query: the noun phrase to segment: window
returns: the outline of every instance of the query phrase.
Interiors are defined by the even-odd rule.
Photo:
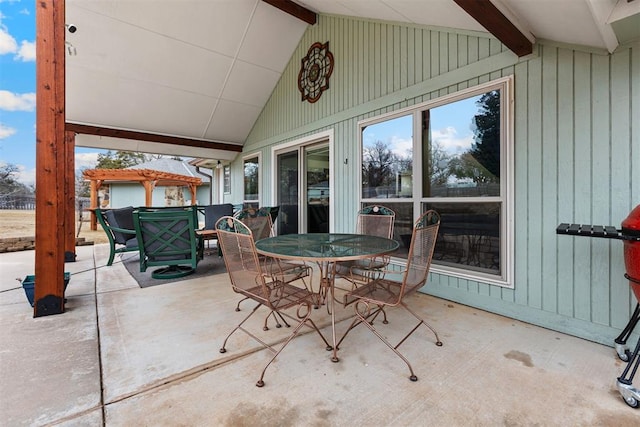
[[[230,165],[225,165],[223,168],[223,190],[224,194],[230,194],[231,192],[231,174]]]
[[[513,201],[509,194],[513,179],[509,143],[511,132],[510,119],[510,77],[441,98],[385,116],[360,123],[362,146],[362,205],[381,203],[396,211],[395,238],[402,244],[395,256],[406,259],[414,220],[425,210],[434,209],[441,214],[441,225],[433,260],[433,270],[496,284],[509,286],[512,260],[506,255],[513,239],[509,227]]]
[[[259,156],[253,156],[243,159],[244,173],[244,198],[243,203],[245,208],[253,207],[255,208],[259,207]]]

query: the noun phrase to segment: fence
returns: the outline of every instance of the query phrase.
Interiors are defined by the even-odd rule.
[[[11,210],[36,210],[36,200],[35,195],[0,195],[0,209]],[[76,209],[81,212],[90,206],[90,199],[86,197],[76,197]]]
[[[15,210],[35,210],[35,195],[0,195],[0,209]]]

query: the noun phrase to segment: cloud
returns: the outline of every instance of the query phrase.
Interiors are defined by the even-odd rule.
[[[0,23],[0,55],[9,54],[15,54],[14,59],[25,62],[30,61],[35,61],[36,57],[36,52],[35,41],[31,42],[26,40],[22,40],[19,47],[16,40],[9,32],[8,28]],[[28,14],[28,10],[24,9],[22,13],[26,12]],[[4,17],[0,12],[0,19]],[[1,4],[2,0],[0,0]]]
[[[13,164],[17,170],[13,174],[13,178],[17,181],[26,185],[35,185],[36,172],[35,168],[27,169],[26,166],[19,164]],[[0,159],[0,166],[4,166],[8,164],[4,161]]]
[[[411,157],[413,146],[413,142],[411,138],[406,139],[395,136],[391,136],[391,142],[390,146],[393,153],[397,155],[399,158],[404,159]]]
[[[14,59],[24,61],[22,62],[35,61],[36,59],[36,47],[35,42],[30,42],[23,40],[17,54],[15,55]]]
[[[35,184],[36,178],[36,173],[35,168],[28,169],[23,165],[17,165],[18,169],[16,176],[16,180],[26,185],[31,185]]]
[[[0,55],[6,54],[13,53],[17,52],[18,48],[17,42],[14,37],[10,35],[6,27],[0,24]]]
[[[1,123],[0,124],[0,139],[3,139],[13,135],[16,133],[16,129],[7,126]]]
[[[94,169],[97,163],[98,152],[94,153],[76,153],[75,158],[75,169],[78,170],[85,168]]]
[[[442,129],[432,130],[431,134],[432,140],[441,146],[448,154],[460,154],[470,149],[474,141],[473,134],[470,133],[465,136],[459,136],[455,127],[450,126]]]
[[[30,15],[30,11],[26,8],[25,8],[21,10],[20,9],[19,13],[25,15]]]
[[[13,111],[34,111],[36,103],[36,93],[31,93],[17,94],[4,90],[0,90],[0,110]]]

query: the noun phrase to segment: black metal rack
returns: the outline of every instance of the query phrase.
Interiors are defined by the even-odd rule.
[[[556,229],[556,234],[576,236],[614,239],[640,241],[640,236],[634,234],[630,234],[621,229],[611,226],[577,224],[560,223]]]

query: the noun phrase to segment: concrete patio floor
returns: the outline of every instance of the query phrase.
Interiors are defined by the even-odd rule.
[[[317,335],[308,333],[295,339],[267,370],[263,389],[254,386],[271,353],[241,333],[230,340],[227,354],[218,352],[225,336],[248,312],[249,303],[241,313],[233,311],[239,297],[232,292],[226,271],[201,279],[187,280],[141,289],[119,261],[107,268],[108,245],[77,247],[77,261],[64,267],[72,273],[65,314],[35,319],[17,278],[34,273],[34,251],[0,254],[0,425],[129,426],[365,426],[523,426],[536,425],[587,426],[640,426],[640,412],[625,405],[614,384],[624,368],[614,349],[444,300],[420,294],[410,302],[437,329],[444,344],[437,348],[432,334],[424,327],[401,346],[420,380],[409,382],[407,366],[365,328],[354,330],[340,348],[340,362],[333,363]],[[387,336],[399,337],[407,317],[398,310],[389,311],[390,324],[378,326]],[[273,343],[284,337],[288,328],[261,331],[262,314],[251,326],[266,339]],[[330,339],[329,319],[323,307],[312,314]],[[347,319],[353,309],[337,309],[340,319]],[[340,335],[349,322],[342,321],[336,326]]]

